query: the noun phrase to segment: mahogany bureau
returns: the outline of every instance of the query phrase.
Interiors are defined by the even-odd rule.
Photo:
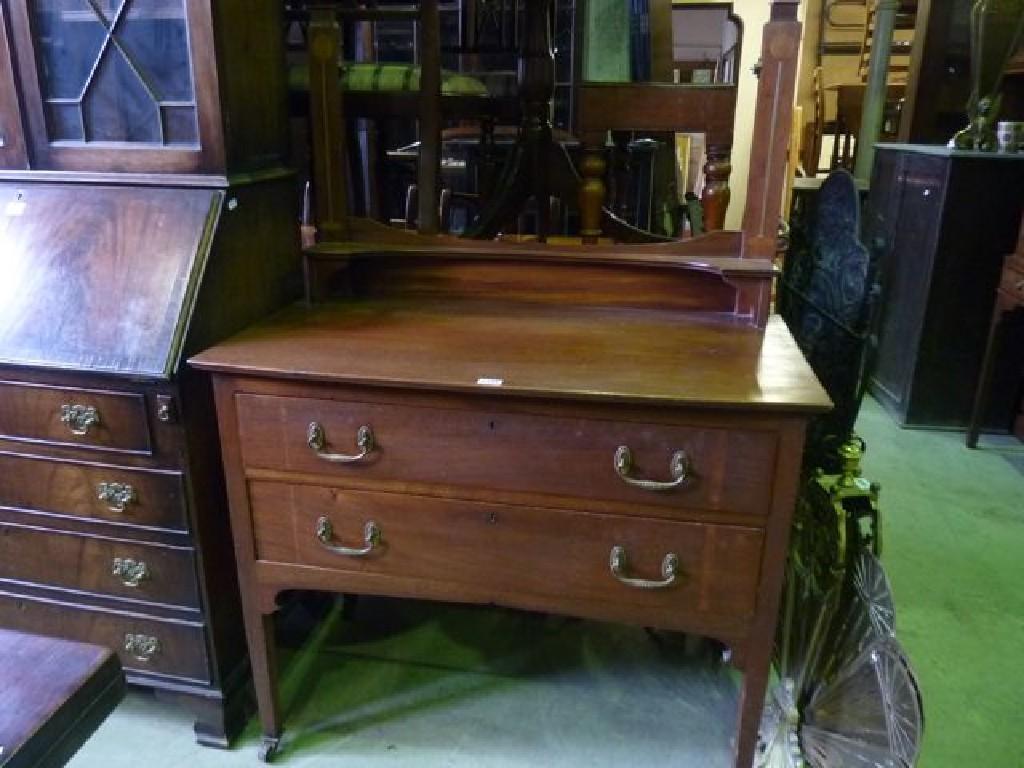
[[[5,0],[0,3],[0,627],[87,641],[118,650],[129,681],[192,707],[199,742],[225,747],[251,709],[250,684],[209,381],[183,365],[186,356],[223,338],[298,297],[301,290],[297,182],[287,163],[289,144],[281,3],[238,0]]]
[[[283,721],[277,702],[271,618],[279,591],[300,588],[501,605],[706,635],[727,643],[744,675],[736,749],[737,766],[751,763],[766,683],[780,587],[807,418],[831,405],[782,323],[773,317],[763,329],[749,316],[741,316],[728,278],[712,267],[622,259],[503,259],[494,254],[355,254],[331,281],[345,284],[346,300],[297,305],[190,360],[195,367],[212,370],[248,638],[268,758],[277,747]]]

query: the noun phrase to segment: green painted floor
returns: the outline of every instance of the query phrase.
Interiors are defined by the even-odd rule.
[[[729,765],[729,738],[734,723],[735,675],[709,664],[704,647],[676,636],[651,636],[642,630],[499,610],[369,600],[359,606],[356,623],[328,622],[301,650],[286,657],[284,697],[289,714],[281,766],[499,768],[579,766],[689,766],[709,768]],[[1024,451],[993,440],[981,451],[966,451],[960,433],[900,431],[872,400],[864,404],[858,428],[868,445],[864,474],[882,484],[886,564],[896,598],[898,632],[922,683],[927,722],[921,768],[1024,768]],[[157,768],[256,765],[257,730],[252,722],[235,749],[225,752],[196,747],[186,714],[135,691],[71,762],[72,768]]]

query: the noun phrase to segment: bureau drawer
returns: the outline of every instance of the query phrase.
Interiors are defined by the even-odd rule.
[[[778,440],[775,432],[723,427],[692,427],[481,410],[463,410],[241,394],[237,398],[243,459],[247,467],[334,475],[342,480],[455,485],[489,490],[549,494],[571,498],[639,503],[748,514],[767,513]],[[322,453],[358,454],[358,436],[364,426],[372,430],[372,446],[363,460],[347,463],[324,459],[310,444],[315,443]],[[635,480],[652,480],[663,485],[679,477],[672,472],[673,459],[680,450],[685,453],[686,475],[678,487],[651,490]],[[625,466],[615,466],[624,446],[629,452]]]
[[[55,531],[3,522],[0,526],[0,578],[16,581],[179,606],[198,608],[198,591],[193,549],[152,544],[74,533]]]
[[[152,454],[145,400],[142,394],[48,386],[0,381],[0,437],[15,440],[77,446],[95,449],[140,454]]]
[[[182,474],[178,472],[138,469],[82,462],[65,461],[0,452],[0,507],[76,517],[94,518],[115,523],[179,531],[188,530]]]
[[[6,591],[0,591],[0,626],[32,633],[56,636],[110,647],[118,652],[123,665],[127,670],[173,676],[206,683],[211,679],[206,649],[204,628],[200,623],[167,620],[129,613],[114,612],[77,604],[19,595]]]
[[[522,507],[256,481],[249,483],[258,560],[415,580],[424,591],[432,584],[462,584],[485,592],[484,601],[517,605],[524,594],[555,600],[557,611],[672,628],[679,617],[705,614],[746,619],[754,613],[762,547],[761,529],[531,507]],[[615,547],[620,548],[619,576],[656,582],[669,578],[666,557],[675,557],[677,574],[670,585],[655,589],[626,584],[612,572],[611,561]],[[331,552],[325,544],[359,549],[374,545],[364,557]],[[440,588],[434,596],[444,599],[449,594]],[[367,528],[369,523],[376,525],[377,538]]]

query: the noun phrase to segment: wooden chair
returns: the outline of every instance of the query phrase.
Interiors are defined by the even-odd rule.
[[[438,213],[441,135],[441,68],[438,0],[422,0],[413,8],[357,7],[341,2],[311,2],[307,4],[309,23],[307,35],[314,194],[317,224],[322,237],[343,238],[347,236],[348,204],[348,171],[344,159],[347,143],[347,128],[342,116],[339,64],[341,60],[339,20],[406,20],[417,24],[420,59],[419,89],[406,93],[390,93],[377,100],[397,113],[408,114],[411,110],[418,121],[421,146],[418,160],[419,198],[419,224],[422,231],[437,232],[440,226]]]
[[[604,177],[606,165],[604,143],[608,131],[693,132],[704,133],[707,137],[706,183],[702,197],[705,228],[710,231],[722,229],[730,195],[728,181],[731,172],[730,155],[737,89],[736,85],[679,85],[667,83],[583,83],[578,90],[578,130],[584,149],[582,168],[586,219],[581,225],[583,237],[594,240],[615,215],[607,207]]]
[[[763,71],[759,84],[743,232],[721,232],[684,242],[670,241],[652,245],[615,246],[622,250],[696,257],[709,254],[771,258],[775,251],[784,190],[797,58],[801,29],[795,14],[799,0],[772,0],[771,18],[763,33]],[[507,246],[503,243],[467,244],[465,240],[440,234],[423,225],[436,214],[436,204],[420,220],[419,233],[411,233],[347,214],[342,148],[345,144],[336,138],[343,121],[341,100],[332,81],[337,77],[337,17],[332,10],[310,27],[311,71],[311,112],[314,116],[314,182],[317,202],[315,208],[320,243],[309,259],[320,264],[369,246],[425,249],[494,250]],[[515,195],[535,194],[534,181],[543,190],[536,199],[548,199],[543,191],[555,185],[562,200],[577,195],[586,243],[595,243],[602,230],[602,218],[613,220],[602,207],[604,193],[602,149],[592,145],[582,161],[582,179],[572,168],[552,179],[549,155],[523,153],[511,171],[523,171],[516,178],[525,182]],[[701,111],[703,127],[711,124],[710,116],[731,110],[735,93],[721,89],[698,89],[706,97],[703,106],[685,102],[687,90],[637,89],[638,99],[671,96],[673,101],[661,105],[674,120],[658,123],[653,115],[649,123],[655,130],[690,125],[697,121],[683,115],[687,107]],[[519,97],[537,102],[524,117],[524,121],[545,113],[550,93],[542,83]],[[534,146],[556,158],[566,156],[550,139],[550,124],[538,123],[533,135],[541,139]],[[499,231],[503,217],[515,211],[513,194],[494,206],[487,224]],[[522,70],[550,61],[550,50],[542,45],[546,37],[526,49],[537,53],[534,59],[521,62]],[[617,86],[594,86],[592,96],[608,98]],[[540,178],[530,179],[530,168],[543,168]],[[578,104],[588,97],[587,86],[580,90]],[[709,193],[714,204],[717,190],[713,182]],[[544,0],[532,0],[544,12]],[[720,176],[724,169],[713,169],[712,177]],[[493,239],[493,234],[483,233],[483,240]],[[627,111],[616,103],[615,112]],[[648,112],[656,111],[649,100]]]
[[[350,169],[340,161],[352,146],[346,124],[337,115],[377,120],[389,118],[416,119],[419,127],[416,193],[418,230],[427,233],[439,232],[441,187],[440,170],[443,119],[482,119],[492,121],[515,121],[518,116],[518,101],[514,98],[490,96],[482,85],[477,88],[460,88],[455,81],[469,80],[442,71],[440,25],[438,0],[422,0],[415,6],[356,6],[352,0],[314,1],[292,4],[292,21],[300,20],[305,33],[308,67],[293,75],[293,92],[308,92],[317,218],[325,234],[340,226],[349,208]],[[382,63],[350,66],[339,71],[342,55],[340,22],[405,21],[416,24],[419,67]],[[362,171],[364,177],[374,175],[366,162]],[[373,88],[358,80],[373,80]]]

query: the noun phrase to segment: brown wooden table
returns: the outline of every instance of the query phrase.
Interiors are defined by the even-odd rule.
[[[0,767],[9,768],[56,768],[65,764],[122,699],[125,687],[124,675],[116,654],[108,648],[0,629]]]
[[[708,258],[694,263],[655,251],[617,252],[600,247],[562,253],[534,245],[504,253],[345,251],[319,252],[310,296],[340,285],[346,300],[296,306],[193,359],[192,364],[213,372],[246,626],[268,758],[277,747],[283,724],[277,696],[271,616],[283,589],[308,589],[499,605],[706,635],[732,648],[732,662],[744,672],[735,747],[737,767],[751,765],[769,669],[781,583],[807,420],[830,403],[780,319],[765,319],[750,294],[766,295],[772,267],[766,260]]]

